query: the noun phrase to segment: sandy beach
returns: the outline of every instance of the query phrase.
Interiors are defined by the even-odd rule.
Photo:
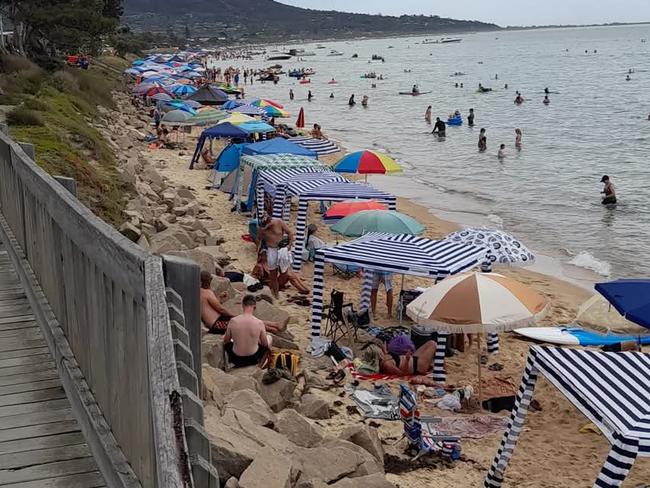
[[[595,433],[578,433],[587,421],[556,389],[541,378],[535,396],[542,410],[530,412],[525,430],[508,471],[504,487],[562,487],[591,486],[609,449],[609,444],[603,436]],[[480,486],[501,439],[501,432],[496,432],[481,439],[463,440],[463,460],[450,465],[427,459],[413,464],[403,458],[405,441],[391,446],[402,434],[401,422],[376,421],[389,461],[386,466],[388,480],[403,488],[426,486]],[[251,271],[256,258],[254,245],[244,242],[240,237],[248,232],[247,218],[232,211],[227,195],[217,190],[207,189],[209,170],[188,170],[194,136],[186,142],[186,150],[159,149],[145,154],[149,163],[171,182],[191,188],[207,207],[208,215],[221,224],[224,235],[230,236],[222,246],[234,261],[233,266],[243,271]],[[541,325],[563,324],[573,320],[578,307],[590,294],[586,289],[550,276],[524,269],[509,268],[498,271],[533,287],[544,295],[550,303],[549,312]],[[501,353],[489,361],[503,363],[504,369],[497,373],[483,367],[483,377],[509,377],[518,385],[529,345],[510,333],[501,335]],[[353,402],[341,394],[341,387],[317,393],[331,403],[335,415],[331,419],[317,422],[334,435],[349,425],[363,422],[359,414],[348,414],[348,408]],[[398,210],[411,216],[426,226],[425,236],[437,239],[459,228],[456,224],[437,218],[427,208],[400,197]],[[282,294],[278,304],[290,313],[289,331],[294,335],[303,352],[310,341],[310,307],[301,307],[287,302],[287,298],[296,293],[291,289]],[[463,353],[447,359],[448,382],[460,386],[476,383],[476,351],[474,344]],[[351,300],[358,296],[360,285],[359,279],[343,280],[327,271],[325,297],[333,288],[344,291]],[[650,466],[646,460],[640,458],[623,486],[637,487],[650,478]],[[385,318],[384,293],[380,292],[378,307],[380,317],[379,324],[392,324],[396,321]],[[406,276],[404,287],[428,286],[427,280]],[[303,265],[302,277],[311,285],[312,264]],[[321,225],[321,237],[327,242],[335,242],[337,238]],[[451,415],[431,407],[423,408],[439,415]],[[312,360],[303,353],[303,367]],[[319,221],[313,209],[310,221]],[[509,413],[501,412],[500,417],[507,417]],[[399,383],[395,381],[390,384],[395,388]],[[329,160],[335,160],[341,155],[335,155]],[[355,344],[348,343],[354,350]]]

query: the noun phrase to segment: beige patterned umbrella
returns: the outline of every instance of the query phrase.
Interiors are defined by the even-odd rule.
[[[650,330],[629,321],[622,316],[602,295],[598,294],[593,296],[582,305],[579,310],[575,321],[577,325],[589,329],[593,329],[601,332],[634,335],[646,335],[650,334]]]

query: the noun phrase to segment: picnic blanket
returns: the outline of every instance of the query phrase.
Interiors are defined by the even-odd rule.
[[[461,438],[472,439],[480,439],[490,435],[503,432],[507,426],[509,417],[503,416],[480,415],[460,416],[456,415],[452,416],[441,417],[439,422],[436,426],[436,430],[442,435],[456,436]]]

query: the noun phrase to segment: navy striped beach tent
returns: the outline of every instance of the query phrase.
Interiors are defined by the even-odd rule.
[[[631,352],[619,353],[572,349],[531,346],[525,370],[508,426],[494,460],[484,482],[484,488],[501,488],[504,474],[517,442],[532,398],[537,378],[540,373],[545,377],[579,410],[602,431],[611,444],[611,449],[594,484],[593,488],[612,488],[621,486],[638,456],[650,458],[650,354]]]
[[[327,167],[317,166],[315,167],[293,168],[288,168],[269,170],[261,173],[257,183],[257,196],[258,208],[264,208],[259,204],[264,202],[264,192],[273,198],[273,218],[279,218],[288,219],[288,205],[291,201],[287,201],[287,184],[301,182],[305,188],[316,188],[328,182],[337,181],[343,182],[347,181],[343,176],[330,170]]]
[[[336,246],[317,250],[315,254],[314,267],[312,311],[312,340],[320,339],[323,307],[324,269],[326,263],[363,267],[364,275],[359,308],[362,312],[370,309],[370,296],[373,275],[376,271],[421,276],[437,280],[468,270],[476,266],[484,260],[488,249],[471,245],[454,243],[444,240],[438,241],[406,234],[393,234],[369,233],[355,240]]]
[[[353,200],[375,200],[381,203],[385,203],[390,210],[396,210],[396,197],[389,193],[381,191],[368,184],[337,180],[324,183],[314,187],[311,181],[291,181],[286,186],[286,191],[289,197],[298,196],[298,208],[296,228],[296,237],[293,252],[293,263],[292,268],[296,273],[301,270],[303,254],[306,239],[307,219],[310,202],[339,202]]]

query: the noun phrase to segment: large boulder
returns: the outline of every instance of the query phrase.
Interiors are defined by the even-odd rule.
[[[185,247],[181,241],[175,236],[170,234],[166,234],[163,232],[152,235],[150,239],[150,247],[152,252],[160,254],[168,254],[171,252],[185,249]]]
[[[228,300],[235,298],[238,294],[234,288],[232,284],[229,279],[224,277],[218,276],[213,276],[211,285],[211,289],[215,292],[217,296],[222,297],[222,295]],[[204,253],[201,251],[198,248],[193,251]]]
[[[369,475],[355,478],[345,478],[329,486],[332,488],[394,488],[396,486],[386,480],[384,474],[379,473]]]
[[[339,434],[339,438],[343,440],[348,441],[364,449],[373,455],[376,460],[383,466],[384,458],[384,450],[376,429],[363,424],[357,424],[349,427]]]
[[[299,412],[309,418],[314,419],[330,419],[329,403],[313,394],[307,394],[302,397],[299,409]]]
[[[233,393],[242,390],[250,390],[258,392],[259,386],[257,381],[253,375],[235,375],[227,373],[221,369],[220,369],[204,364],[203,368],[204,374],[207,369],[209,371],[209,375],[212,379],[219,387],[220,392],[224,395],[224,399]]]
[[[380,472],[383,472],[383,467],[371,453],[357,445],[341,439],[326,439],[321,447],[330,448],[340,448],[347,449],[356,453],[359,458],[360,462],[355,471],[348,476],[351,477],[359,477]]]
[[[362,461],[354,451],[339,447],[318,447],[307,449],[299,449],[293,457],[294,467],[299,473],[298,480],[311,480],[316,479],[321,480],[328,484],[335,482],[346,476],[354,473]]]
[[[149,166],[144,168],[140,175],[141,179],[148,183],[153,190],[160,193],[167,187],[161,175],[153,168],[153,167]]]
[[[273,412],[279,412],[292,403],[294,392],[297,382],[283,378],[279,378],[278,380],[270,384],[265,384],[260,381],[259,390],[260,395]]]
[[[197,198],[191,190],[187,188],[182,187],[177,189],[176,190],[176,194],[180,197],[189,200],[194,200]]]
[[[259,394],[252,390],[246,389],[237,391],[229,395],[226,399],[224,407],[224,414],[227,414],[229,410],[235,410],[247,413],[253,422],[262,426],[272,427],[276,421],[276,417],[269,407]]]
[[[292,442],[301,447],[310,448],[318,446],[323,441],[324,435],[323,429],[306,418],[293,409],[286,409],[278,413],[275,425],[275,430],[284,435]]]
[[[227,266],[232,260],[220,246],[201,246],[196,248],[197,249],[212,255],[217,263],[221,266]]]
[[[224,488],[239,488],[239,484],[238,480],[234,477],[232,477],[228,479],[224,486]]]
[[[226,395],[225,396],[221,389],[220,375],[216,373],[222,371],[203,364],[202,372],[201,399],[208,404],[215,404],[220,410],[223,406]]]
[[[222,336],[218,335],[206,334],[202,340],[202,364],[208,364],[214,368],[222,370],[226,370],[226,361],[224,345]]]
[[[125,222],[119,227],[119,232],[133,242],[138,242],[142,234],[141,229],[132,223],[130,222]]]
[[[255,458],[251,464],[243,473],[239,480],[239,488],[291,488],[292,484],[291,474],[292,472],[292,461],[285,456],[281,456],[265,450],[260,456]]]
[[[284,436],[270,429],[258,425],[244,412],[236,410],[230,410],[222,417],[212,414],[211,407],[207,407],[205,426],[211,442],[212,459],[216,466],[219,466],[219,475],[221,483],[225,483],[230,477],[240,478],[242,474],[255,459],[267,452],[290,456],[298,448]]]
[[[190,249],[188,250],[176,251],[172,251],[166,254],[183,257],[187,258],[195,262],[201,269],[203,271],[213,274],[215,273],[217,267],[212,256],[208,254],[197,249]]]

